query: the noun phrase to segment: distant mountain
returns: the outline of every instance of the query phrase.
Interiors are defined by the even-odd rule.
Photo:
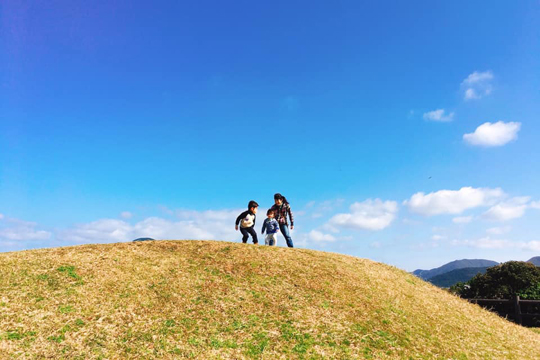
[[[473,267],[467,268],[456,269],[433,277],[427,280],[438,287],[447,288],[452,286],[459,282],[466,282],[473,278],[476,274],[480,273],[484,274],[488,267]]]
[[[446,264],[440,267],[429,270],[422,270],[420,269],[413,271],[413,275],[415,275],[425,280],[431,279],[435,276],[454,270],[464,268],[468,268],[489,267],[498,265],[499,263],[494,261],[482,259],[464,259],[462,260],[456,260]]]
[[[527,261],[528,262],[532,263],[537,266],[540,266],[540,256],[537,256],[532,258]]]
[[[134,242],[145,241],[151,241],[155,240],[155,239],[147,237],[142,237],[144,238],[138,238],[133,240]]]

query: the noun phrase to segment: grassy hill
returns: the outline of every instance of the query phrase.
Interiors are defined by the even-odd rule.
[[[394,267],[354,257],[315,251],[208,241],[156,241],[150,242],[91,245],[0,254],[0,358],[181,358],[218,359],[260,358],[267,359],[306,358],[477,359],[540,359],[540,334],[513,324]]]

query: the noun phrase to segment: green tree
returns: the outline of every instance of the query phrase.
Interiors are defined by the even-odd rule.
[[[466,284],[455,287],[455,291],[461,296],[467,298],[479,298],[508,299],[520,294],[530,293],[530,289],[537,287],[540,282],[540,268],[528,262],[510,261],[493,267],[488,268],[485,274],[479,274],[475,276]]]
[[[518,295],[523,299],[536,300],[540,300],[540,283],[538,283],[524,290],[519,292]]]

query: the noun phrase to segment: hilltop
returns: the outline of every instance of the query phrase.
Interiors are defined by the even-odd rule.
[[[540,334],[511,323],[394,267],[355,257],[317,251],[210,241],[154,241],[46,249],[0,254],[0,358],[165,358],[194,357],[202,359],[353,358],[536,359],[540,357]]]

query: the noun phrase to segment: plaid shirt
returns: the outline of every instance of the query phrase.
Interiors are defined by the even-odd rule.
[[[276,205],[276,204],[271,207],[271,210],[273,210],[275,214],[275,218],[278,222],[279,224],[283,224],[288,225],[287,218],[287,214],[289,215],[291,226],[294,226],[294,220],[292,212],[289,204]]]

